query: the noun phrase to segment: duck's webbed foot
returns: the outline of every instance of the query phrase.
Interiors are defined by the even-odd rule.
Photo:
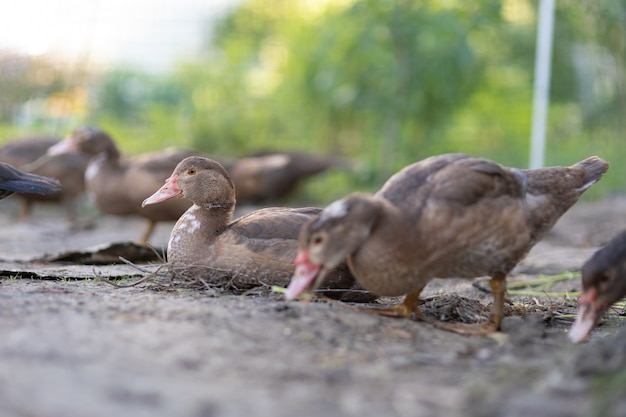
[[[488,322],[475,324],[457,323],[450,323],[433,320],[428,320],[435,327],[441,329],[446,330],[465,335],[485,336],[497,331],[499,329],[502,318],[504,314],[504,298],[506,290],[506,275],[499,275],[492,278],[489,283],[494,296],[494,300],[490,317]]]
[[[424,317],[418,307],[418,300],[423,287],[415,291],[406,295],[402,303],[391,307],[363,306],[343,305],[347,308],[353,311],[370,313],[397,318],[411,318],[413,313],[419,318]]]
[[[428,321],[436,328],[454,332],[459,334],[473,336],[486,336],[498,330],[500,323],[496,323],[491,320],[485,323],[476,324],[456,323],[450,323],[433,320]]]

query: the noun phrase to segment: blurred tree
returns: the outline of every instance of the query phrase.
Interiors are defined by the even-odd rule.
[[[623,131],[626,118],[626,2],[619,0],[604,0],[580,2],[570,0],[561,7],[563,19],[567,19],[570,28],[582,28],[577,30],[571,30],[568,36],[574,40],[576,49],[572,51],[578,78],[575,90],[583,111],[584,121],[588,127],[600,126],[608,124],[615,125],[618,130]]]
[[[375,189],[389,174],[404,165],[439,152],[465,152],[521,167],[526,166],[530,125],[536,27],[536,0],[421,0],[244,0],[218,23],[207,38],[207,46],[193,62],[181,62],[172,74],[153,75],[122,67],[105,73],[87,89],[75,89],[59,66],[0,58],[0,119],[10,121],[15,108],[34,96],[46,98],[36,102],[65,103],[69,96],[80,98],[89,90],[92,109],[86,120],[110,131],[128,152],[174,146],[192,145],[212,155],[240,156],[261,150],[299,149],[336,154],[360,162],[362,169],[348,178],[332,178],[333,184],[316,184],[313,189],[325,198],[356,189]],[[626,112],[626,6],[623,0],[565,0],[557,2],[548,135],[548,164],[567,164],[593,153],[618,155],[624,148],[621,138]],[[619,177],[620,165],[616,163],[602,185]]]
[[[31,99],[44,98],[56,93],[61,93],[68,89],[68,80],[71,74],[64,67],[61,63],[44,56],[34,57],[5,52],[0,54],[0,122],[7,123],[12,123],[17,116],[19,108]]]
[[[181,78],[199,80],[188,75],[202,73],[202,83],[187,84],[197,116],[193,122],[197,145],[207,144],[207,137],[220,137],[236,153],[266,144],[316,148],[351,156],[366,156],[371,164],[381,166],[381,179],[394,169],[424,155],[423,144],[434,141],[434,134],[466,101],[481,84],[484,76],[484,63],[471,47],[469,37],[471,32],[486,23],[497,24],[499,17],[498,1],[482,0],[479,7],[461,2],[452,2],[446,6],[436,0],[423,2],[366,0],[351,2],[311,2],[287,0],[264,1],[251,0],[244,3],[218,25],[213,37],[213,52],[202,68],[186,69]],[[226,150],[224,143],[211,145]]]
[[[83,123],[99,126],[111,134],[124,152],[131,153],[139,153],[151,150],[160,150],[170,146],[181,147],[189,147],[191,143],[187,127],[189,117],[185,114],[189,101],[185,98],[183,88],[178,78],[168,74],[150,74],[127,67],[119,67],[102,74],[98,82],[92,88],[91,112]]]
[[[296,88],[303,92],[303,108],[316,108],[326,119],[331,148],[348,149],[358,136],[367,147],[377,142],[382,145],[377,154],[381,180],[386,178],[393,170],[424,155],[420,148],[433,148],[425,144],[438,142],[435,134],[466,101],[482,82],[484,74],[484,64],[469,43],[469,34],[487,19],[490,25],[496,24],[499,18],[497,2],[481,1],[482,8],[469,7],[461,1],[445,8],[439,1],[422,2],[362,0],[337,13],[327,15],[315,30],[317,42],[307,45],[302,39],[312,34],[303,34],[293,51],[293,58],[289,63],[296,76],[287,78],[283,86],[289,90]]]
[[[162,106],[175,109],[181,104],[181,87],[168,76],[156,76],[126,68],[117,68],[111,71],[104,73],[99,82],[95,93],[97,98],[96,103],[92,111],[92,117],[98,118],[107,115],[128,123],[140,123],[146,121],[146,113],[151,106]]]

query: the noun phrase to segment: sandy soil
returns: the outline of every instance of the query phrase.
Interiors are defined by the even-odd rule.
[[[130,283],[142,274],[130,266],[51,264],[31,261],[47,255],[138,238],[145,224],[141,220],[94,217],[91,211],[83,212],[83,218],[92,218],[79,227],[69,227],[56,207],[37,209],[37,219],[23,224],[14,223],[19,201],[12,199],[1,201],[0,225],[3,237],[0,243],[0,317],[0,416],[91,416],[379,416],[626,416],[626,328],[618,310],[611,311],[586,344],[572,345],[565,335],[576,307],[576,297],[512,295],[503,331],[489,337],[467,337],[435,329],[421,321],[394,319],[354,312],[332,303],[285,303],[278,295],[265,292],[236,295],[215,291],[150,283],[119,289],[93,277],[128,277]],[[532,281],[540,275],[576,271],[593,252],[626,225],[626,197],[614,197],[598,203],[580,203],[564,217],[547,239],[539,244],[511,276],[510,283]],[[445,319],[486,315],[491,297],[466,280],[436,280],[426,288],[424,311]],[[545,290],[569,292],[581,289],[577,276]],[[152,244],[165,245],[172,224],[161,225]],[[35,276],[60,279],[31,279]]]

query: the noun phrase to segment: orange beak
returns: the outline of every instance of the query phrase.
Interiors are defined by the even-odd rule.
[[[158,203],[172,198],[182,197],[182,190],[178,187],[177,183],[178,175],[173,175],[165,180],[165,184],[158,190],[152,195],[145,199],[142,203],[142,207],[145,207],[146,205]]]

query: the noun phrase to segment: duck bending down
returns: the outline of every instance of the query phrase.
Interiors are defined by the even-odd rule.
[[[571,340],[576,343],[584,341],[609,307],[626,296],[626,231],[623,231],[612,239],[606,246],[596,252],[582,267],[582,293],[579,299],[579,308],[576,320],[568,335]]]
[[[264,284],[286,286],[294,270],[293,260],[296,254],[298,234],[302,225],[322,210],[317,208],[265,208],[250,213],[235,220],[232,219],[236,201],[234,185],[227,171],[216,161],[202,157],[189,157],[181,161],[162,187],[143,202],[144,206],[182,197],[194,203],[178,221],[171,232],[167,253],[168,262],[176,273],[203,278],[212,284],[229,284],[237,288],[247,288]],[[326,273],[324,287],[329,288],[348,289],[353,287],[354,279],[345,266],[340,263]]]
[[[24,172],[8,164],[0,162],[0,199],[3,199],[15,193],[23,193],[46,194],[52,193],[60,189],[60,183],[56,179]]]
[[[139,244],[146,245],[157,223],[165,221],[176,221],[190,205],[188,201],[178,200],[168,202],[158,207],[142,208],[142,201],[158,188],[181,160],[196,152],[167,150],[162,152],[142,154],[131,158],[124,158],[112,138],[106,132],[94,127],[80,127],[61,142],[50,149],[49,153],[54,155],[66,152],[81,152],[91,157],[85,173],[86,188],[98,209],[103,213],[119,216],[135,215],[145,218],[148,222],[146,230],[139,240]]]
[[[295,261],[297,267],[285,297],[290,301],[304,291],[315,289],[328,270],[346,260],[353,275],[364,288],[383,296],[405,296],[403,303],[393,308],[381,310],[381,314],[408,317],[413,313],[421,317],[417,304],[421,290],[434,278],[470,278],[489,276],[494,299],[489,322],[481,325],[466,325],[454,323],[436,323],[440,327],[468,334],[483,334],[498,329],[502,317],[507,275],[532,247],[578,199],[581,195],[607,171],[609,164],[598,157],[591,157],[569,167],[552,167],[530,170],[507,168],[494,162],[461,154],[443,154],[408,166],[390,178],[376,195],[356,193],[330,204],[320,215],[303,226],[299,241],[299,250]]]

